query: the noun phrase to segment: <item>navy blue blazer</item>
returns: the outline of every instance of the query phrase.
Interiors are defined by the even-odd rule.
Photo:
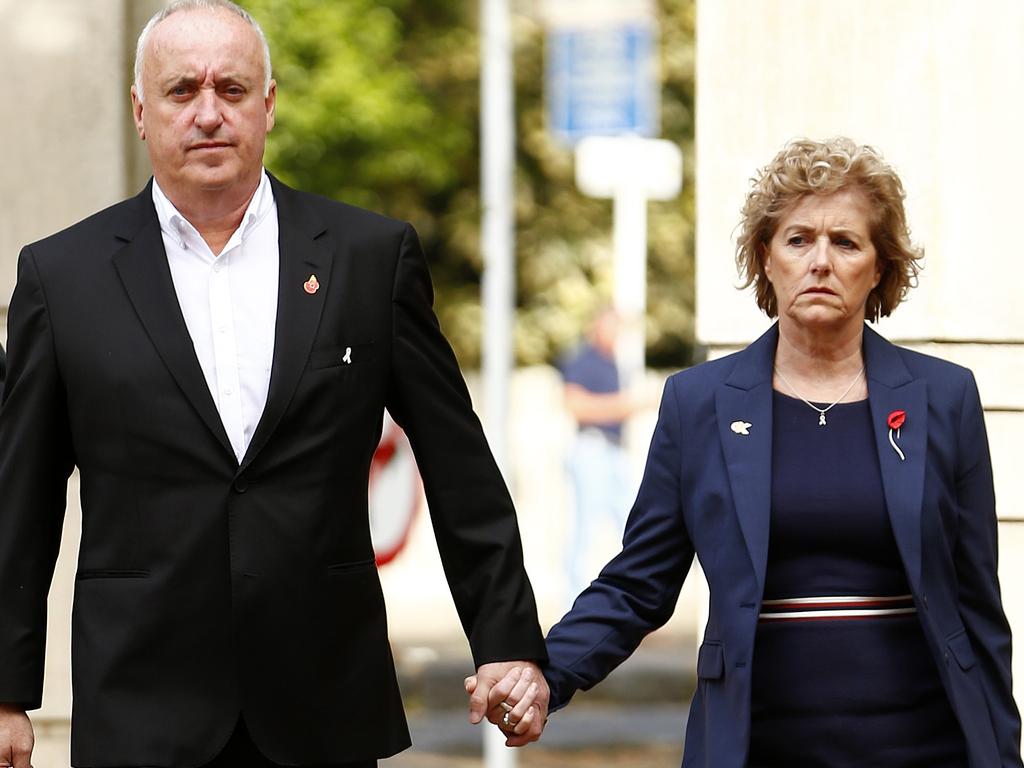
[[[709,619],[697,664],[698,683],[687,724],[683,767],[741,768],[746,764],[750,727],[751,668],[768,554],[772,442],[772,373],[779,330],[775,326],[741,352],[678,373],[667,381],[642,483],[627,524],[622,549],[549,634],[546,676],[552,689],[552,710],[565,705],[576,690],[590,688],[633,652],[645,635],[668,621],[695,553],[711,587]],[[991,466],[979,394],[971,371],[947,362],[894,346],[866,326],[863,344],[871,412],[889,516],[923,629],[944,686],[965,735],[971,768],[1020,767],[1020,720],[1010,687],[1011,634],[1002,608],[997,575],[997,528]],[[890,446],[887,418],[894,409],[907,412],[899,442],[905,461]],[[749,435],[736,434],[729,426],[736,421],[749,422]]]

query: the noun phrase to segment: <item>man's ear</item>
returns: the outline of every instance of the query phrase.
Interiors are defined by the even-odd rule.
[[[133,118],[138,135],[141,140],[145,141],[146,137],[143,121],[143,102],[139,99],[136,87],[133,85],[130,90],[133,113]]]
[[[265,105],[267,117],[266,130],[268,134],[271,131],[275,124],[276,96],[276,81],[271,79],[267,95],[265,98]]]

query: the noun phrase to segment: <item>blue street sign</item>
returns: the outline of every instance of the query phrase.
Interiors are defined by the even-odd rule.
[[[635,23],[604,28],[582,29],[554,29],[548,35],[546,87],[549,125],[554,134],[571,143],[586,136],[631,134],[646,137],[658,136],[659,121],[655,31],[652,24]]]

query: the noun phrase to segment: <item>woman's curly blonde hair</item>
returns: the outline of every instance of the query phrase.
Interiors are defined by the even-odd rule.
[[[871,225],[871,235],[881,269],[880,281],[867,298],[865,316],[873,322],[891,313],[915,284],[924,250],[912,245],[903,203],[905,196],[903,185],[895,172],[872,147],[858,145],[847,137],[837,137],[822,141],[800,139],[789,142],[752,181],[753,186],[743,206],[736,252],[737,267],[744,280],[743,289],[753,284],[758,306],[772,319],[778,315],[777,296],[764,271],[764,255],[783,215],[803,197],[810,194],[825,195],[844,189],[859,189],[866,195],[874,213]]]

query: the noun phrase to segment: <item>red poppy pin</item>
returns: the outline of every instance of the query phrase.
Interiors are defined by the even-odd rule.
[[[889,429],[889,441],[901,460],[905,461],[905,455],[895,441],[893,432],[895,431],[895,438],[899,438],[901,429],[906,420],[906,412],[903,410],[894,410],[888,415],[887,422]]]

